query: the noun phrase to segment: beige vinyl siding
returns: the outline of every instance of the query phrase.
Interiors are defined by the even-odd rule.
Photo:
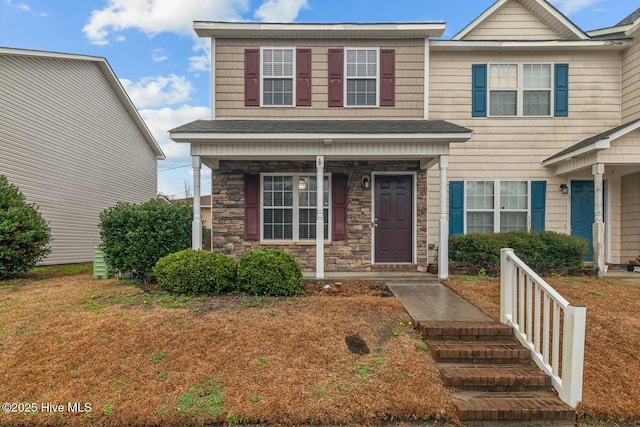
[[[0,55],[0,62],[0,163],[0,172],[20,188],[30,202],[38,204],[43,215],[50,223],[53,238],[51,255],[45,260],[45,264],[73,263],[91,261],[93,248],[100,243],[98,225],[100,212],[118,201],[143,202],[156,196],[156,157],[96,63],[89,61]]]
[[[522,54],[517,53],[432,51],[430,57],[431,64],[430,81],[430,118],[447,120],[473,130],[473,136],[469,142],[451,144],[448,180],[500,179],[547,180],[546,229],[566,233],[570,232],[567,211],[568,206],[567,197],[559,191],[559,185],[567,182],[565,177],[554,176],[554,168],[542,168],[541,161],[557,152],[582,140],[619,125],[620,117],[620,68],[619,52],[595,54],[591,52],[579,53],[560,52],[555,54],[538,52]],[[492,62],[513,63],[533,62],[556,63],[569,63],[569,117],[547,117],[471,118],[471,64]],[[437,238],[439,205],[438,187],[439,183],[438,170],[436,166],[429,171],[428,179],[429,215],[428,221],[430,242]]]
[[[403,118],[422,119],[424,114],[424,40],[403,40],[399,41],[379,40],[259,40],[216,39],[216,118],[314,118],[357,119],[383,118],[396,119]],[[331,108],[327,107],[328,93],[328,49],[344,47],[394,48],[396,52],[396,94],[394,107],[364,108]],[[271,47],[280,46],[312,49],[312,107],[244,107],[244,50],[250,48]]]
[[[601,152],[599,155],[599,161],[608,164],[618,164],[622,165],[627,164],[640,164],[640,130],[636,130],[612,142],[610,148]]]
[[[636,33],[632,47],[623,53],[622,64],[623,75],[622,92],[622,121],[625,123],[640,118],[640,33]]]
[[[562,38],[524,7],[517,0],[513,0],[506,3],[464,37],[464,40],[557,40]]]
[[[638,207],[640,204],[640,174],[637,173],[632,175],[623,176],[621,180],[621,191],[622,195],[621,199],[620,232],[621,248],[620,259],[622,263],[635,258],[640,254],[640,214]]]

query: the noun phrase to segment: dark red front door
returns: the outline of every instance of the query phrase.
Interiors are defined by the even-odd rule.
[[[377,175],[375,179],[374,189],[375,193],[375,220],[377,225],[375,229],[375,263],[401,262],[413,262],[412,250],[413,246],[413,220],[412,216],[413,198],[412,175]]]

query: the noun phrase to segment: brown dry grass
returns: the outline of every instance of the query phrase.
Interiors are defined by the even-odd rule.
[[[640,382],[638,376],[640,367],[640,285],[626,281],[608,278],[578,277],[547,278],[548,283],[573,304],[587,307],[587,327],[585,347],[585,359],[583,399],[578,411],[589,420],[599,420],[608,425],[615,425],[620,422],[640,422]],[[493,318],[499,320],[499,279],[482,279],[474,278],[470,280],[455,276],[445,284]]]
[[[0,413],[0,425],[200,425],[213,422],[236,422],[298,425],[307,423],[328,424],[348,423],[358,425],[432,418],[456,422],[449,392],[443,387],[432,357],[413,346],[419,339],[407,321],[407,314],[397,299],[357,294],[347,297],[317,295],[280,299],[237,296],[214,298],[175,298],[155,291],[146,292],[128,282],[113,280],[97,281],[84,274],[30,282],[17,280],[0,283],[0,402],[48,402],[65,405],[69,402],[91,403],[92,412],[52,414],[39,411],[34,414]],[[201,382],[214,380],[225,394],[222,416],[192,416],[178,413],[179,398]],[[372,350],[370,354],[362,356],[349,353],[344,339],[358,333]]]

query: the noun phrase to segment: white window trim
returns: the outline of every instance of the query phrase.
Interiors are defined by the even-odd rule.
[[[464,235],[468,234],[467,228],[468,224],[467,217],[467,212],[489,212],[492,210],[480,209],[474,209],[470,210],[467,205],[467,194],[470,182],[494,182],[494,205],[493,209],[494,221],[494,228],[493,233],[500,233],[500,214],[502,211],[500,207],[500,186],[501,182],[527,182],[527,231],[531,231],[531,184],[532,180],[528,179],[512,178],[491,179],[489,178],[478,178],[476,179],[468,179],[464,180],[464,213],[463,217],[464,229]],[[513,212],[522,212],[525,210],[518,210],[510,209],[504,211]]]
[[[266,46],[260,48],[260,106],[267,108],[291,108],[296,106],[296,80],[297,72],[296,65],[297,60],[296,55],[296,48],[288,46]],[[272,77],[265,77],[264,72],[264,51],[267,50],[292,50],[293,65],[292,68],[292,104],[288,105],[264,105],[264,82],[265,78],[274,78]],[[288,77],[279,77],[283,79]]]
[[[528,61],[524,62],[492,62],[487,64],[487,117],[508,118],[525,118],[529,119],[554,117],[555,105],[554,106],[555,96],[555,63],[547,62],[533,62]],[[549,65],[551,77],[550,88],[550,106],[549,115],[524,115],[524,71],[524,65]],[[516,115],[492,115],[490,102],[491,98],[491,65],[516,65],[517,69],[518,79],[516,93]],[[502,89],[494,89],[499,92]]]
[[[299,239],[299,211],[300,210],[298,193],[296,183],[300,176],[317,178],[313,172],[304,173],[300,172],[290,173],[292,172],[270,172],[270,173],[260,173],[260,241],[264,243],[275,244],[288,243],[293,244],[298,243],[311,244],[317,241],[315,238],[311,239]],[[293,177],[294,184],[293,205],[291,208],[293,210],[292,223],[292,240],[274,239],[264,239],[264,176],[289,176]],[[324,239],[325,243],[330,243],[332,234],[332,197],[331,174],[326,172],[323,177],[328,178],[328,219],[328,229],[327,238]]]
[[[344,108],[379,108],[380,98],[380,47],[345,47],[344,52],[344,65],[343,63],[344,86],[343,90]],[[364,78],[348,77],[347,72],[347,51],[356,51],[359,50],[376,50],[376,75],[375,79],[376,83],[376,101],[375,105],[347,105],[347,94],[348,80],[353,79],[362,79]],[[369,77],[364,79],[374,79]]]

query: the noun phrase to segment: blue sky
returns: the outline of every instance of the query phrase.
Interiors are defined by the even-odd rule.
[[[192,29],[192,20],[233,20],[285,22],[412,22],[435,21],[448,23],[444,38],[450,38],[490,6],[494,0],[175,0],[0,0],[0,46],[92,55],[106,57],[167,156],[167,160],[159,162],[158,190],[175,198],[184,197],[186,185],[192,187],[192,175],[187,144],[177,144],[170,141],[166,130],[193,120],[210,118],[208,54],[207,41],[196,37]],[[640,0],[550,0],[554,5],[585,31],[614,25],[640,6]],[[209,171],[204,170],[202,185],[204,195],[210,192]]]

